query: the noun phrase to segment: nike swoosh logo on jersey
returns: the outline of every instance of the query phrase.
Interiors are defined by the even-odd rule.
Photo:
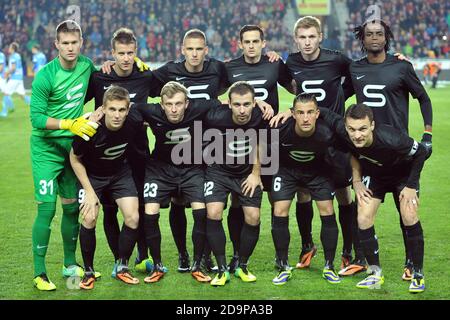
[[[110,88],[111,86],[112,85],[108,86],[104,86],[104,90],[106,90]]]
[[[282,146],[288,147],[289,146],[293,146],[293,144],[288,144],[282,143]]]
[[[178,81],[186,78],[187,77],[176,77],[176,81]]]
[[[293,73],[295,74],[294,75],[300,74],[302,71],[297,71]]]
[[[102,143],[102,144],[95,145],[96,148],[101,147],[106,145],[106,143]]]
[[[366,76],[364,75],[360,76],[357,76],[356,79],[358,80]]]
[[[130,99],[131,99],[135,98],[136,94],[137,93],[130,93],[129,95]]]
[[[37,249],[42,249],[47,247],[49,246],[43,246],[37,245]]]
[[[335,194],[335,192],[331,192],[331,196],[334,196]]]
[[[233,78],[238,77],[244,74],[241,74],[243,73],[239,74],[233,74]]]

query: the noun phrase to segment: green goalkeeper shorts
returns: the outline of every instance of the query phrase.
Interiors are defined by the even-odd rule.
[[[30,139],[31,159],[36,201],[41,202],[56,202],[58,193],[62,198],[73,199],[77,199],[77,179],[73,171],[70,163],[69,156],[73,140],[73,137],[68,137],[46,138],[32,135]]]

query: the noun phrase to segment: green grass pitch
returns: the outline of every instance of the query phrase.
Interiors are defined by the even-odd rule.
[[[323,252],[320,246],[320,220],[316,209],[313,224],[313,238],[319,248],[318,255],[313,259],[310,270],[294,270],[293,277],[285,286],[277,287],[270,282],[276,273],[273,265],[274,248],[270,231],[270,209],[266,195],[263,200],[261,233],[259,241],[250,262],[250,268],[257,277],[256,283],[247,284],[234,277],[228,285],[218,288],[198,283],[189,275],[176,272],[178,256],[169,227],[167,210],[162,211],[160,222],[162,233],[162,249],[163,261],[170,271],[159,283],[148,285],[143,282],[143,275],[137,274],[142,282],[136,286],[128,286],[110,277],[113,261],[104,235],[101,217],[97,229],[97,250],[95,258],[96,269],[104,275],[91,292],[70,289],[71,284],[61,277],[62,257],[62,242],[60,233],[61,209],[59,204],[52,226],[52,233],[47,258],[48,275],[57,286],[56,292],[40,292],[32,286],[33,270],[31,243],[31,231],[36,211],[34,199],[29,150],[30,125],[28,108],[20,97],[14,96],[15,111],[6,118],[0,118],[0,289],[0,299],[121,299],[155,299],[196,300],[229,299],[246,300],[250,299],[271,300],[366,299],[370,300],[397,299],[401,300],[450,299],[450,272],[448,266],[450,247],[449,195],[450,169],[446,163],[450,158],[450,116],[448,100],[450,96],[450,88],[433,89],[428,89],[434,108],[434,125],[433,156],[427,161],[421,177],[421,193],[420,214],[425,236],[425,271],[427,290],[421,295],[408,294],[408,283],[401,280],[404,255],[403,243],[399,223],[399,218],[390,195],[380,209],[376,221],[376,228],[380,246],[380,256],[385,276],[385,283],[380,290],[362,290],[355,287],[356,283],[363,278],[363,274],[343,279],[340,285],[331,285],[321,278],[323,263]],[[423,128],[420,110],[416,100],[412,100],[410,108],[410,135],[420,140]],[[290,224],[291,235],[290,262],[296,264],[300,247],[299,235],[295,219],[294,206],[292,206]],[[283,110],[291,104],[292,97],[283,90],[280,96]],[[341,235],[335,265],[340,265]],[[188,231],[192,227],[192,217],[188,210]],[[231,256],[231,243],[227,241],[227,251]],[[82,264],[81,253],[77,250],[78,261]],[[191,250],[190,236],[188,232],[188,245]],[[88,105],[85,110],[91,110],[92,106]]]

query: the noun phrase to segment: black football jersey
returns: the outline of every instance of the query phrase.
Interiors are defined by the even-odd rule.
[[[75,155],[81,156],[81,160],[86,168],[88,175],[92,175],[102,177],[112,176],[120,171],[126,161],[127,153],[130,144],[135,138],[142,128],[142,121],[140,121],[140,115],[131,108],[122,128],[117,131],[112,131],[107,128],[105,124],[105,118],[100,119],[100,125],[95,135],[87,142],[80,137],[76,136],[72,145]]]
[[[205,148],[204,153],[205,157],[213,160],[217,158],[217,162],[207,163],[224,174],[231,177],[242,178],[251,173],[253,166],[256,149],[258,143],[259,129],[265,129],[269,128],[267,121],[263,120],[262,112],[256,105],[253,110],[250,121],[244,125],[238,125],[233,121],[231,109],[225,106],[210,110],[208,113],[204,122],[205,126],[210,129],[217,129],[217,135],[211,138],[212,142]]]
[[[88,101],[94,98],[95,100],[95,110],[103,104],[103,97],[105,92],[111,85],[115,85],[123,87],[129,91],[130,97],[130,101],[136,103],[146,103],[149,96],[150,97],[155,97],[159,95],[158,87],[158,83],[153,76],[151,71],[140,72],[134,64],[132,73],[128,76],[124,77],[119,77],[113,68],[110,74],[106,74],[99,71],[92,73],[90,79],[87,93],[85,101]],[[145,157],[149,155],[149,143],[145,127],[142,127],[141,131],[133,142],[131,148],[132,154],[136,154],[141,157]]]
[[[391,55],[387,55],[384,63],[372,64],[365,58],[352,62],[350,68],[352,81],[358,103],[363,103],[371,107],[374,114],[374,118],[377,124],[388,124],[405,132],[408,133],[409,111],[409,92],[415,98],[420,96],[426,93],[410,62],[406,61],[402,61]]]
[[[258,63],[252,64],[245,62],[244,55],[238,58],[225,63],[229,85],[239,81],[247,81],[255,88],[255,98],[262,100],[271,105],[274,110],[275,114],[277,114],[279,110],[279,102],[277,86],[278,83],[286,88],[291,84],[292,78],[286,65],[281,59],[276,62],[270,63],[268,57],[264,55]]]
[[[182,84],[187,88],[189,93],[188,96],[190,100],[199,99],[204,99],[206,100],[217,99],[219,95],[226,87],[227,78],[224,63],[220,61],[211,58],[204,61],[203,71],[196,73],[192,73],[186,70],[184,60],[178,62],[170,61],[159,68],[153,71],[154,76],[160,83],[160,88],[168,82],[171,81],[175,81]]]
[[[202,137],[203,131],[202,120],[210,109],[220,108],[220,102],[217,100],[208,101],[198,100],[196,101],[191,101],[185,112],[183,120],[176,124],[169,122],[165,113],[160,104],[137,104],[132,106],[139,111],[143,121],[148,123],[155,137],[155,146],[152,153],[152,158],[175,165],[188,166],[195,164],[202,164]],[[188,154],[178,152],[182,147]]]
[[[344,119],[340,116],[326,110],[321,110],[321,116],[330,127],[338,134],[340,142],[360,161],[363,175],[380,177],[387,176],[397,176],[401,177],[406,175],[414,177],[411,182],[416,187],[418,183],[421,168],[425,159],[426,152],[419,143],[407,135],[404,131],[385,124],[376,125],[373,134],[373,141],[372,145],[368,147],[356,148],[353,144],[348,135],[345,128]],[[413,166],[416,157],[420,157],[422,163],[418,166]]]
[[[328,155],[328,148],[335,144],[335,135],[328,126],[321,118],[316,121],[315,133],[308,137],[300,137],[295,131],[296,120],[290,117],[286,122],[279,127],[279,146],[280,166],[291,168],[297,168],[310,175],[322,174],[329,169],[327,163],[325,162]]]
[[[290,54],[286,62],[291,75],[295,80],[297,84],[297,94],[305,92],[315,94],[319,107],[327,108],[339,114],[343,115],[345,110],[345,97],[344,90],[345,86],[351,87],[351,81],[349,71],[349,67],[351,60],[340,52],[327,49],[321,47],[320,53],[317,59],[312,61],[308,61],[304,60],[300,52]],[[345,77],[345,82],[342,84],[343,77]]]

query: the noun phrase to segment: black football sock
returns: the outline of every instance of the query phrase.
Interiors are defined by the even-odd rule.
[[[352,217],[353,213],[354,203],[353,202],[348,205],[339,205],[339,219],[343,240],[343,252],[347,253],[351,253],[353,240],[352,239]]]
[[[324,252],[325,260],[327,266],[334,267],[334,262],[335,254],[337,246],[338,238],[338,228],[335,214],[327,216],[320,216],[321,220],[321,232],[320,236]]]
[[[159,221],[160,213],[152,215],[146,214],[145,217],[145,226],[144,224],[145,229],[147,245],[149,249],[155,265],[161,262],[161,234],[159,225]]]
[[[226,267],[226,259],[225,255],[226,245],[226,238],[224,229],[222,224],[222,220],[214,220],[207,218],[206,229],[207,227],[207,238],[213,252],[216,258],[219,269],[222,270]]]
[[[374,226],[364,230],[359,229],[360,242],[363,248],[367,262],[370,265],[380,266],[378,240],[376,236]]]
[[[86,271],[93,271],[94,269],[93,265],[94,261],[94,256],[96,248],[96,241],[95,228],[89,229],[81,225],[79,239],[80,237],[80,244],[82,256],[83,257],[84,267]]]
[[[123,264],[128,265],[124,263],[123,262],[124,261],[128,261],[132,253],[134,247],[136,243],[138,236],[138,229],[133,229],[124,224],[123,224],[119,239],[119,257],[122,261]]]
[[[279,260],[287,262],[288,258],[288,250],[290,241],[289,222],[289,217],[280,217],[274,216],[273,219],[272,232],[272,236],[277,256]]]
[[[352,222],[351,226],[352,230],[352,234],[353,246],[355,254],[355,260],[359,262],[364,262],[365,260],[364,250],[362,246],[360,241],[357,217],[357,207],[356,203],[353,202]]]
[[[302,247],[310,246],[313,242],[312,237],[312,230],[313,210],[312,201],[304,203],[296,203],[296,215],[298,227],[301,236],[302,242]]]
[[[206,237],[206,217],[207,213],[206,209],[197,209],[192,211],[193,215],[193,221],[194,219],[192,234],[193,249],[194,261],[200,262],[204,248]]]
[[[105,204],[107,205],[103,205],[103,210],[104,214],[103,223],[105,235],[107,239],[108,244],[114,256],[115,262],[119,257],[119,243],[120,229],[117,217],[118,208],[117,205]]]
[[[228,213],[227,222],[230,238],[233,245],[233,252],[235,256],[238,255],[240,243],[240,237],[241,233],[244,223],[244,213],[242,207],[234,208],[230,206]]]
[[[143,205],[139,205],[139,221],[138,228],[137,249],[138,252],[137,257],[137,263],[138,263],[148,258],[148,250],[145,237],[145,231],[144,227],[145,221],[145,209]]]
[[[183,254],[187,252],[186,244],[187,224],[187,219],[185,213],[185,206],[176,204],[171,202],[170,206],[169,219],[171,229],[173,237],[179,253],[183,253]]]
[[[241,236],[241,241],[239,255],[239,265],[247,264],[249,257],[251,256],[258,241],[260,232],[260,224],[253,226],[248,224],[244,222],[244,225],[242,229]]]
[[[408,252],[410,252],[412,261],[414,267],[414,271],[423,274],[422,268],[423,270],[424,246],[424,242],[423,231],[419,220],[417,223],[411,226],[405,226],[407,238]]]

